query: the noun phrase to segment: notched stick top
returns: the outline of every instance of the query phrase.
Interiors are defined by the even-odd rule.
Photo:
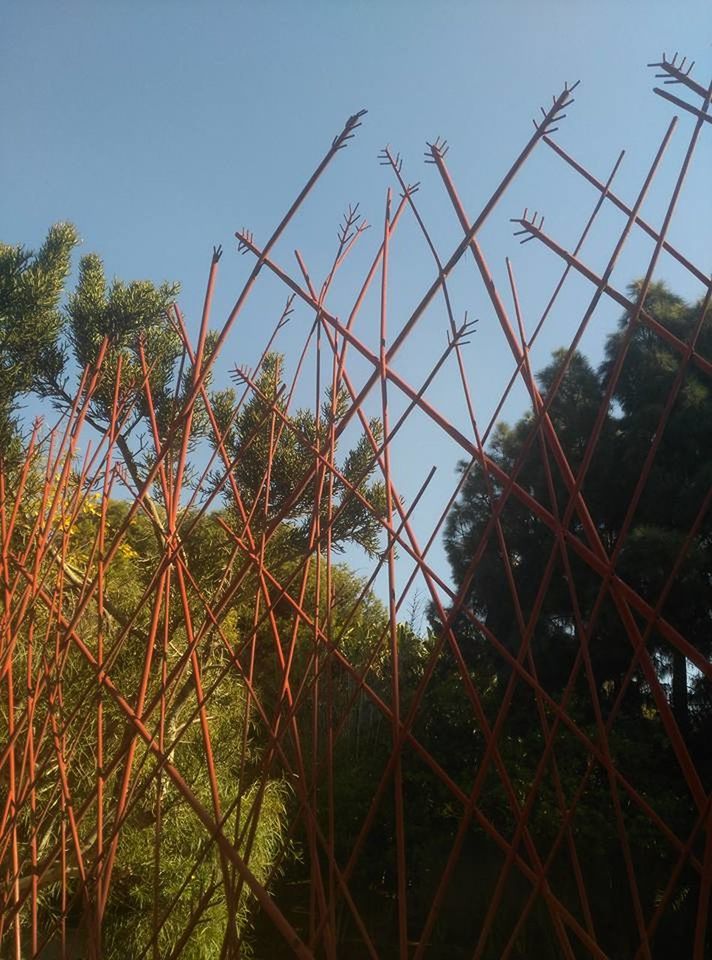
[[[238,253],[243,255],[249,251],[254,250],[253,233],[244,228],[241,230],[236,232],[235,235],[238,241]]]
[[[337,150],[341,149],[347,145],[347,141],[353,138],[354,132],[361,124],[361,119],[368,112],[365,108],[349,117],[342,131],[332,142],[332,149]]]
[[[378,157],[380,165],[391,166],[397,175],[401,174],[402,166],[402,158],[399,152],[394,157],[390,150],[390,146],[388,144],[379,152]]]
[[[534,128],[543,135],[548,135],[558,130],[558,126],[552,126],[565,118],[567,114],[559,112],[572,104],[575,100],[571,95],[574,90],[579,86],[580,81],[576,81],[570,87],[566,81],[561,92],[558,96],[552,96],[552,106],[546,111],[543,107],[539,107],[544,119],[540,122],[533,118]]]
[[[402,189],[400,195],[401,199],[409,199],[420,189],[420,182],[418,181],[412,184],[406,184],[402,176],[402,169],[403,161],[400,153],[392,154],[389,145],[386,145],[378,156],[381,165],[386,166],[390,166],[393,170],[397,178]]]
[[[528,208],[525,208],[522,217],[518,218],[510,218],[510,222],[518,224],[523,228],[514,232],[515,237],[524,234],[529,234],[519,244],[523,244],[531,240],[535,239],[542,229],[544,221],[544,215],[539,216],[538,211],[535,211],[533,215],[529,216]],[[538,224],[536,218],[539,217]]]
[[[444,159],[449,149],[449,145],[446,139],[442,139],[438,136],[434,142],[426,142],[427,149],[424,154],[426,163],[436,163],[440,160]]]
[[[359,202],[354,205],[350,204],[343,216],[343,221],[340,225],[337,232],[337,237],[342,248],[354,235],[354,229],[359,232],[366,227],[366,224],[359,224],[362,215],[358,212]]]
[[[692,61],[686,68],[687,58],[683,57],[678,63],[678,54],[676,51],[671,60],[663,53],[662,60],[648,64],[649,67],[658,68],[663,71],[655,74],[656,78],[663,79],[665,85],[681,84],[685,86],[702,99],[703,101],[707,99],[708,91],[705,87],[692,79],[691,73],[696,61]],[[679,105],[685,109],[696,110],[680,101]],[[656,92],[670,100],[669,96],[655,88],[653,92]]]
[[[672,83],[676,83],[683,82],[682,77],[689,77],[696,61],[691,61],[686,71],[684,68],[688,58],[684,57],[677,63],[678,53],[677,50],[671,59],[668,59],[664,51],[661,61],[648,63],[647,67],[659,68],[664,71],[655,75],[660,78],[672,76],[674,79],[666,81]]]
[[[297,294],[293,293],[288,296],[284,309],[277,324],[277,329],[280,329],[288,323],[294,311],[293,303]]]
[[[476,332],[476,326],[479,322],[479,317],[469,320],[466,310],[463,322],[460,326],[453,331],[446,329],[447,342],[449,347],[462,346],[468,345],[471,341],[467,337]]]

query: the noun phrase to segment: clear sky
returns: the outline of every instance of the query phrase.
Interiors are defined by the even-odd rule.
[[[574,103],[556,138],[603,180],[621,148],[628,150],[615,189],[631,203],[675,109],[652,93],[656,81],[645,63],[677,50],[697,62],[693,76],[705,86],[712,77],[712,9],[708,0],[572,0],[437,2],[351,2],[132,0],[6,2],[0,8],[0,87],[4,134],[0,143],[0,238],[37,246],[52,221],[75,221],[84,239],[83,250],[100,252],[111,276],[180,280],[184,313],[196,324],[213,243],[225,246],[213,323],[219,324],[234,300],[250,264],[235,254],[234,230],[246,225],[263,242],[350,113],[365,106],[370,110],[356,140],[340,154],[277,251],[276,259],[297,273],[292,251],[299,246],[317,279],[332,257],[336,224],[347,203],[357,201],[373,228],[364,237],[331,301],[332,312],[345,315],[363,269],[380,238],[389,171],[378,165],[377,153],[387,142],[403,154],[406,179],[423,181],[417,198],[445,258],[461,236],[436,172],[422,163],[425,141],[444,135],[452,146],[447,161],[468,212],[476,213],[531,132],[531,120],[566,81],[582,80]],[[561,269],[552,256],[530,245],[517,247],[508,220],[525,205],[545,211],[548,231],[564,243],[574,243],[596,200],[546,147],[542,146],[481,237],[497,281],[505,288],[504,256],[512,255],[528,323],[532,326]],[[485,421],[513,366],[469,262],[452,279],[459,315],[467,309],[481,320],[468,354],[478,412]],[[453,483],[458,450],[415,425],[399,449],[397,481],[407,496],[418,487],[432,463],[439,465],[438,476],[419,513],[417,526],[423,538]],[[698,154],[669,237],[704,270],[709,270],[711,136]],[[411,221],[394,240],[390,329],[396,332],[433,277],[433,265]],[[254,359],[285,297],[281,289],[266,283],[240,321],[220,370]],[[414,345],[399,359],[399,368],[415,385],[445,339],[445,320],[441,302],[428,312]],[[593,290],[572,281],[534,357],[540,367],[553,347],[567,341]],[[643,214],[659,225],[693,121],[683,113],[666,162]],[[601,270],[624,220],[610,212],[584,249],[584,259]],[[464,426],[462,396],[451,371],[433,386],[432,400]],[[644,272],[651,245],[635,237],[615,276],[622,285]],[[619,311],[604,305],[584,346],[595,360]],[[691,299],[701,295],[693,280],[664,260],[658,273]],[[378,301],[370,299],[358,331],[374,345]],[[282,346],[295,350],[311,318],[297,313]],[[507,412],[511,418],[523,409],[521,391]]]

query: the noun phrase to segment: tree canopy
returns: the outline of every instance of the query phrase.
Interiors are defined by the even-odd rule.
[[[654,607],[701,507],[712,477],[712,391],[708,380],[690,363],[681,371],[680,356],[646,325],[638,323],[629,339],[629,318],[625,316],[606,342],[605,357],[597,371],[579,352],[569,358],[561,349],[537,378],[545,401],[554,382],[562,379],[548,408],[552,424],[574,476],[586,464],[580,489],[606,550],[615,555],[617,573]],[[626,672],[632,654],[618,613],[607,596],[592,613],[602,586],[601,579],[573,554],[569,557],[577,594],[574,599],[568,572],[556,550],[552,531],[511,496],[500,516],[508,562],[525,619],[529,616],[552,554],[554,567],[544,596],[532,646],[540,677],[553,691],[563,689],[579,646],[581,625],[592,619],[590,643],[600,695],[611,697]],[[445,541],[456,584],[465,583],[476,546],[489,524],[484,553],[467,588],[467,602],[504,645],[516,652],[521,636],[500,542],[489,519],[503,486],[476,465],[461,464],[467,475],[463,490],[448,519]],[[579,511],[569,507],[570,496],[552,453],[530,412],[511,427],[500,423],[492,443],[491,456],[510,476],[517,469],[518,482],[555,516],[568,516],[571,532],[585,538]],[[710,518],[704,517],[682,560],[681,569],[665,599],[662,614],[706,656],[709,652],[712,603]],[[650,288],[645,303],[647,312],[684,341],[694,336],[702,304],[688,305],[660,283]],[[678,721],[686,731],[689,725],[687,666],[672,646],[656,636],[663,674],[672,673],[672,699]],[[703,356],[712,353],[712,324],[707,316],[696,337],[697,348]],[[624,340],[631,339],[613,390],[607,388]],[[658,427],[667,404],[671,406],[662,431]]]
[[[695,765],[709,787],[712,774],[707,745],[712,720],[705,683],[690,659],[654,624],[627,621],[605,578],[574,550],[566,549],[543,519],[512,495],[502,503],[505,483],[476,462],[460,464],[465,482],[446,522],[445,544],[455,583],[464,601],[453,625],[493,724],[509,690],[512,698],[499,743],[524,798],[530,788],[543,750],[543,728],[533,720],[545,703],[565,703],[569,715],[613,761],[656,812],[686,836],[692,828],[695,807],[676,752],[670,746],[653,685],[659,684]],[[704,506],[712,478],[712,388],[708,378],[648,326],[625,315],[606,341],[604,359],[596,370],[582,354],[558,350],[536,379],[555,435],[583,495],[585,507],[620,580],[648,602],[706,661],[712,648],[712,521]],[[584,753],[569,729],[559,727],[554,745],[559,769],[547,766],[531,821],[532,834],[543,840],[552,825],[543,811],[555,809],[557,788],[567,804],[580,777],[584,778],[573,828],[595,921],[612,956],[626,956],[637,940],[613,802],[614,786],[596,763],[585,776]],[[499,424],[489,448],[490,458],[575,537],[588,542],[583,512],[556,458],[555,442],[533,410],[511,425]],[[712,356],[712,324],[701,303],[687,304],[661,283],[651,285],[643,305],[648,315],[705,357]],[[640,840],[632,855],[641,895],[653,904],[666,886],[670,855],[641,807],[626,800],[625,826]],[[691,877],[676,917],[658,930],[655,956],[691,950],[689,912],[694,911],[695,883]],[[642,669],[630,631],[639,629],[653,655],[653,675]],[[546,702],[512,669],[516,657],[551,699]],[[537,956],[558,956],[556,943],[546,953],[542,944]],[[433,613],[433,628],[443,629]]]
[[[18,404],[24,395],[39,388],[45,378],[60,377],[64,364],[64,356],[61,339],[65,323],[65,317],[60,307],[60,300],[71,268],[71,253],[78,241],[77,232],[71,224],[58,224],[51,228],[43,245],[36,253],[24,247],[0,243],[0,447],[7,452],[16,438]]]
[[[121,711],[96,686],[92,663],[77,655],[60,625],[70,620],[87,584],[99,578],[102,594],[83,606],[81,635],[92,657],[111,651],[111,682],[134,703],[152,705],[151,722],[173,676],[159,729],[196,799],[210,809],[216,789],[226,805],[222,823],[259,884],[271,884],[297,849],[286,828],[295,795],[287,776],[262,772],[266,746],[265,705],[278,711],[282,695],[271,652],[278,624],[285,637],[299,620],[286,604],[268,603],[264,585],[250,571],[222,609],[220,632],[203,642],[186,678],[183,673],[194,630],[210,605],[220,602],[236,552],[229,531],[240,515],[228,492],[206,513],[196,505],[181,512],[179,577],[189,578],[183,594],[155,615],[145,596],[168,587],[164,559],[169,538],[178,532],[167,498],[178,478],[177,456],[170,456],[143,501],[146,510],[130,516],[131,497],[143,487],[157,449],[173,427],[176,455],[185,433],[175,427],[194,377],[174,310],[178,284],[107,280],[101,259],[93,254],[81,258],[76,286],[64,299],[77,233],[71,225],[57,225],[37,253],[10,246],[0,248],[0,362],[2,370],[0,467],[6,496],[21,496],[11,541],[3,544],[4,575],[17,576],[16,558],[24,557],[42,582],[61,582],[59,610],[35,597],[8,637],[13,714],[33,713],[33,730],[56,729],[36,750],[32,811],[25,806],[16,836],[21,871],[17,892],[25,894],[32,884],[32,863],[65,841],[67,800],[77,815],[74,842],[78,848],[66,869],[70,890],[59,884],[58,869],[48,868],[35,895],[40,927],[51,931],[53,918],[76,929],[71,950],[90,939],[81,905],[88,889],[81,882],[81,863],[114,851],[111,894],[102,913],[101,956],[142,955],[160,920],[159,946],[169,950],[184,939],[182,956],[222,957],[227,946],[248,952],[253,903],[249,889],[226,866],[210,836],[204,836],[191,809],[169,779],[156,772],[150,751],[127,734]],[[291,510],[281,508],[314,465],[316,446],[343,411],[343,397],[316,415],[306,410],[290,411],[283,400],[269,408],[282,385],[283,357],[272,352],[264,357],[255,392],[246,402],[232,390],[207,392],[225,454],[236,461],[234,477],[252,521],[252,538],[276,519],[280,528],[269,547],[271,568],[285,579],[299,572],[299,558],[325,548],[308,537],[316,497],[322,513],[339,511],[331,536],[332,547],[354,542],[372,554],[377,550],[382,487],[373,477],[375,466],[363,437],[343,456],[342,476],[376,506],[368,511],[339,480],[329,489],[312,480]],[[85,420],[103,438],[113,433],[122,472],[117,476],[107,461],[105,480],[87,487],[70,455],[69,470],[49,479],[51,450],[27,448],[20,404],[32,394],[72,417],[77,386],[104,354]],[[346,646],[363,642],[382,620],[382,608],[347,567],[332,566],[330,600],[322,600],[330,630]],[[189,449],[211,432],[207,403],[199,398],[192,417]],[[57,634],[57,675],[38,661],[37,637]],[[256,675],[248,665],[256,656],[262,715],[241,676]],[[71,751],[64,793],[58,792],[57,758]],[[310,634],[302,625],[294,673],[303,676],[308,658],[300,651]],[[318,585],[311,570],[302,601],[319,607]],[[105,795],[114,797],[100,835],[98,781]],[[103,551],[115,535],[123,539],[110,564],[102,563]],[[195,702],[199,683],[211,691],[209,713]],[[3,624],[17,616],[11,595],[3,594]],[[58,510],[42,493],[48,486],[62,497]],[[210,729],[213,767],[208,767],[204,725]],[[129,808],[122,808],[122,778],[131,787]],[[37,849],[36,809],[42,811],[41,851]],[[35,538],[46,525],[51,549]],[[34,685],[52,692],[34,703]],[[14,678],[26,674],[30,685],[17,690]],[[130,498],[117,499],[112,492],[123,484]],[[30,473],[20,480],[23,457],[29,457]],[[208,332],[204,354],[209,355],[215,338]],[[195,903],[203,905],[191,934]],[[380,438],[380,424],[374,419],[369,429]]]
[[[359,913],[380,956],[397,951],[398,814],[384,797],[398,774],[404,809],[408,936],[423,937],[433,957],[468,958],[480,933],[482,960],[509,956],[559,960],[561,944],[547,898],[550,890],[611,957],[632,957],[640,941],[632,888],[650,914],[675,874],[679,893],[655,931],[655,957],[689,954],[701,879],[679,847],[703,863],[697,802],[685,766],[686,757],[710,791],[712,704],[700,670],[712,651],[712,524],[706,506],[712,479],[712,388],[693,356],[712,357],[712,324],[699,304],[687,304],[661,283],[650,286],[643,306],[653,325],[623,315],[597,368],[579,352],[557,351],[531,387],[532,409],[511,425],[499,423],[484,457],[459,465],[462,486],[446,522],[444,541],[458,599],[449,610],[432,605],[426,630],[392,616],[367,582],[332,556],[355,545],[381,568],[386,497],[376,453],[384,438],[377,417],[333,440],[351,401],[335,388],[309,407],[297,407],[284,356],[268,350],[243,391],[205,381],[189,416],[180,415],[197,382],[173,283],[109,280],[97,255],[82,257],[75,285],[67,291],[77,231],[60,223],[37,252],[0,245],[0,471],[2,482],[2,718],[8,729],[7,772],[0,775],[0,811],[17,875],[2,878],[6,907],[27,900],[51,946],[70,929],[71,948],[110,957],[292,956],[291,947],[256,907],[255,886],[267,891],[306,940],[314,900],[331,885],[333,956],[361,958]],[[31,394],[49,403],[75,428],[77,390],[102,358],[84,420],[111,452],[92,476],[71,447],[29,446],[21,406]],[[198,806],[231,842],[232,861],[199,819]],[[594,539],[614,564],[608,573],[590,559]],[[396,688],[400,721],[410,714],[408,731],[398,731],[391,704]],[[666,330],[691,347],[682,355],[660,334]],[[536,879],[537,857],[547,861],[546,884]],[[204,356],[211,357],[217,338],[207,331]],[[348,901],[335,895],[347,870]],[[21,949],[35,949],[23,931]]]

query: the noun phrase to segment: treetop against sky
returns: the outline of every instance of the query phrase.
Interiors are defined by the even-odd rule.
[[[657,82],[644,64],[676,51],[698,61],[694,76],[705,83],[710,64],[709,23],[705,3],[687,2],[681,9],[665,3],[543,4],[289,4],[116,4],[101,6],[78,2],[58,8],[47,2],[15,7],[5,15],[0,72],[11,133],[0,146],[0,175],[11,187],[0,198],[3,240],[38,247],[50,223],[71,219],[85,240],[81,252],[98,251],[110,277],[181,281],[181,305],[190,330],[196,333],[212,244],[226,246],[213,309],[214,324],[223,322],[252,264],[235,255],[234,232],[245,226],[264,242],[348,114],[364,106],[370,109],[356,138],[339,154],[275,251],[275,259],[291,271],[297,247],[316,283],[328,269],[337,224],[350,201],[372,226],[344,266],[330,296],[331,311],[346,317],[382,233],[386,188],[398,186],[377,159],[385,143],[401,154],[406,182],[422,181],[417,204],[444,259],[463,236],[437,172],[421,165],[424,143],[440,133],[451,143],[447,164],[469,216],[475,216],[531,133],[531,120],[567,82],[582,81],[554,139],[605,182],[622,148],[627,149],[613,188],[632,205],[675,109],[650,91]],[[599,196],[550,149],[540,145],[482,232],[481,241],[496,283],[507,290],[506,255],[512,258],[527,328],[533,329],[560,274],[560,262],[536,245],[516,246],[509,221],[527,206],[545,212],[547,229],[562,245],[573,247]],[[480,319],[468,356],[479,418],[488,421],[514,367],[474,265],[464,260],[451,279],[456,313]],[[394,337],[436,274],[435,264],[412,217],[392,243],[388,329]],[[712,210],[704,184],[711,146],[703,137],[668,235],[693,263],[706,264],[705,228]],[[217,367],[223,381],[234,364],[255,362],[284,303],[284,289],[266,278],[253,295]],[[545,366],[552,349],[568,342],[593,289],[588,282],[571,276],[532,352],[533,367]],[[641,213],[659,227],[694,119],[683,114]],[[413,345],[398,360],[414,381],[443,348],[448,320],[439,299],[426,314]],[[620,211],[604,207],[580,254],[599,273],[626,221]],[[457,452],[433,443],[428,459],[440,467],[422,506],[432,516],[452,489]],[[634,230],[612,278],[620,287],[644,272],[653,242]],[[596,363],[621,309],[604,298],[581,346]],[[411,496],[422,482],[422,448],[404,433],[401,488]],[[702,286],[664,255],[655,274],[688,300],[698,300]],[[280,347],[289,358],[303,341],[312,317],[303,307],[284,331]],[[441,409],[462,410],[456,379],[443,375],[432,385],[432,398]],[[374,343],[378,335],[378,293],[365,302],[358,334]],[[522,384],[501,414],[514,421],[528,401]]]

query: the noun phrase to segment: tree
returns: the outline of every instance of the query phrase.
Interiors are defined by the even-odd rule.
[[[633,490],[653,441],[659,440],[651,475],[643,490],[630,534],[621,556],[621,572],[652,605],[657,601],[712,482],[712,386],[709,378],[690,362],[678,384],[680,358],[661,338],[644,325],[636,327],[615,395],[620,408],[615,455],[621,491]],[[663,614],[689,642],[707,656],[712,648],[712,520],[705,514],[665,602]],[[653,286],[646,297],[646,310],[683,342],[690,342],[701,320],[694,347],[702,357],[712,357],[712,325],[709,315],[702,316],[703,303],[689,306],[661,283]],[[691,723],[688,693],[688,664],[682,651],[659,643],[661,653],[672,674],[672,703],[680,729],[689,736]],[[602,382],[610,375],[625,331],[625,317],[618,332],[609,338],[600,374]],[[678,390],[662,438],[657,438],[658,424],[667,399],[676,386]],[[640,286],[634,283],[630,293],[637,296]]]
[[[71,224],[61,223],[51,228],[44,243],[36,253],[24,247],[0,243],[0,447],[6,460],[10,449],[17,444],[17,409],[22,397],[37,388],[40,378],[59,376],[64,364],[64,357],[61,342],[64,320],[59,304],[71,266],[71,253],[78,240],[77,232]]]
[[[104,357],[85,421],[102,435],[116,422],[115,404],[124,412],[115,439],[130,494],[143,487],[157,447],[174,438],[165,463],[170,486],[186,423],[179,417],[195,379],[173,316],[178,285],[106,280],[103,264],[95,254],[81,258],[77,286],[60,306],[77,232],[71,226],[55,226],[37,256],[20,248],[0,247],[0,364],[8,372],[0,402],[0,425],[15,446],[12,465],[5,446],[0,457],[6,490],[11,496],[24,451],[17,403],[28,393],[49,400],[62,414],[70,414],[81,375]],[[128,503],[85,490],[73,470],[61,489],[62,507],[52,521],[51,549],[36,560],[40,577],[49,584],[59,575],[63,585],[56,609],[36,601],[11,637],[14,676],[39,669],[31,654],[34,637],[57,628],[53,621],[63,609],[68,620],[86,585],[98,577],[100,514],[106,543],[128,522],[120,549],[104,572],[102,610],[93,598],[79,621],[83,639],[96,656],[99,635],[106,650],[121,639],[121,649],[109,667],[113,682],[132,699],[142,684],[142,664],[153,647],[153,667],[143,699],[149,703],[160,695],[162,669],[169,677],[190,645],[186,617],[203,618],[206,599],[217,604],[235,552],[228,530],[240,513],[228,492],[222,508],[199,516],[196,507],[181,513],[180,568],[190,573],[187,612],[174,600],[155,633],[171,639],[162,655],[150,641],[151,605],[136,606],[161,565],[172,529],[160,482],[143,498],[147,511],[128,520]],[[376,465],[365,435],[341,458],[341,480],[310,480],[290,508],[290,495],[320,463],[316,454],[345,410],[345,397],[328,398],[318,416],[303,410],[290,414],[281,396],[283,358],[268,354],[252,397],[241,408],[233,391],[213,392],[210,403],[233,465],[232,472],[257,538],[276,522],[266,553],[270,565],[283,579],[299,574],[306,557],[321,558],[326,543],[311,537],[313,513],[325,524],[335,515],[330,544],[340,550],[350,541],[373,555],[378,546],[384,487],[372,479]],[[123,821],[102,929],[103,956],[139,955],[149,941],[156,918],[176,900],[158,942],[173,947],[199,902],[203,912],[181,955],[204,958],[222,956],[232,923],[239,937],[249,939],[252,919],[250,891],[233,878],[240,897],[225,896],[224,869],[217,846],[198,829],[194,814],[171,782],[157,773],[151,752],[138,743],[133,761],[132,804]],[[204,688],[216,685],[209,702],[215,776],[220,794],[233,801],[222,827],[261,884],[270,883],[291,856],[285,821],[293,803],[289,781],[270,766],[260,772],[265,746],[264,730],[230,655],[211,630],[199,649]],[[62,738],[73,744],[66,785],[74,809],[85,810],[76,835],[88,863],[97,855],[97,700],[101,700],[104,757],[122,758],[130,742],[124,718],[111,699],[99,695],[93,670],[63,637],[62,669],[47,682],[57,693],[32,706],[34,725],[58,723]],[[221,613],[222,631],[239,648],[250,636],[261,660],[253,683],[264,706],[277,710],[281,679],[274,683],[270,632],[262,623],[268,601],[257,575],[248,574]],[[348,626],[342,618],[364,587],[344,566],[334,565],[329,574],[331,597],[327,597],[307,561],[306,606],[317,608],[338,644],[365,645],[383,611],[369,594]],[[209,809],[212,797],[201,730],[196,718],[196,665],[170,694],[164,719],[167,741],[181,733],[171,751],[196,797]],[[46,852],[58,843],[64,813],[57,787],[56,742],[47,737],[37,758],[36,798],[47,812],[41,847]],[[8,558],[35,563],[34,525],[42,510],[43,448],[35,456]],[[39,892],[40,922],[50,927],[63,893],[51,868]],[[86,923],[77,863],[69,865],[70,924]],[[210,410],[199,396],[191,422],[190,447],[212,433]],[[20,862],[30,863],[34,815],[24,807],[19,824]],[[302,648],[309,632],[301,625],[294,673],[302,677],[310,667]],[[272,611],[286,637],[295,613],[283,600]],[[32,689],[17,690],[9,672],[17,715],[27,708]],[[105,781],[106,796],[121,794],[120,764]],[[373,419],[369,428],[378,442],[381,425]],[[209,333],[204,354],[209,357],[215,340]],[[14,621],[9,604],[2,623]]]
[[[340,476],[334,477],[330,490],[329,478],[320,483],[319,476],[325,471],[314,452],[323,448],[348,406],[348,396],[344,390],[334,399],[329,393],[318,416],[303,407],[287,417],[283,355],[271,353],[264,358],[256,383],[257,389],[240,409],[233,389],[213,393],[212,399],[228,452],[233,459],[243,450],[235,466],[235,477],[248,512],[260,503],[259,515],[267,522],[276,517],[282,518],[292,531],[293,546],[299,553],[308,545],[315,501],[320,503],[320,518],[324,526],[329,526],[331,547],[340,551],[347,542],[356,543],[371,557],[377,552],[380,540],[379,517],[385,513],[385,487],[381,481],[373,479],[376,463],[368,437],[364,433],[341,461],[336,458],[338,445],[332,450]],[[297,485],[316,465],[315,476],[294,503],[292,495]],[[373,417],[368,426],[377,444],[382,438],[381,421]],[[327,523],[327,507],[331,512],[333,523]],[[355,497],[350,487],[358,491],[362,499]],[[268,461],[270,465],[268,487],[266,471]]]
[[[657,332],[625,315],[606,343],[604,360],[597,371],[577,352],[561,380],[564,350],[537,377],[558,440],[575,476],[579,470],[601,410],[600,433],[581,488],[596,531],[609,555],[617,551],[616,573],[654,608],[672,574],[661,613],[705,657],[712,645],[712,522],[707,514],[697,517],[712,482],[712,383],[692,362],[681,371],[681,355]],[[456,587],[464,590],[463,606],[475,616],[460,612],[453,623],[469,667],[494,719],[513,674],[511,665],[488,640],[489,630],[513,657],[519,653],[523,634],[507,572],[508,563],[525,624],[541,600],[525,666],[556,702],[562,697],[589,630],[590,679],[582,662],[567,702],[567,713],[594,742],[600,742],[595,701],[604,723],[617,710],[607,742],[618,768],[680,836],[687,836],[695,819],[690,797],[647,681],[639,667],[628,675],[634,651],[620,612],[598,574],[570,548],[565,561],[548,526],[512,495],[500,515],[501,541],[491,516],[505,485],[474,462],[459,467],[466,474],[461,493],[447,520],[445,543]],[[594,763],[574,823],[588,890],[611,955],[625,955],[637,941],[635,930],[608,913],[612,885],[624,899],[628,890],[608,781],[603,770]],[[510,427],[500,423],[489,448],[490,457],[508,476],[518,467],[517,483],[549,512],[564,518],[572,535],[588,542],[580,512],[565,513],[570,495],[544,431],[536,432],[532,412]],[[708,779],[710,771],[702,738],[709,733],[710,708],[682,653],[654,629],[648,640],[658,675],[700,773]],[[517,679],[500,742],[513,780],[526,796],[543,743],[533,689]],[[672,852],[638,806],[626,803],[626,821],[641,895],[651,909],[666,883]],[[689,305],[660,284],[651,285],[644,303],[647,314],[685,343],[698,332],[695,348],[704,358],[712,355],[712,325],[699,304]],[[657,930],[660,957],[690,941],[684,919],[695,895],[695,880],[682,884],[678,907]],[[587,757],[568,730],[560,728],[555,745],[565,797],[570,797],[583,776]],[[557,821],[554,782],[549,771],[540,784],[535,810],[549,809],[548,815],[528,821],[532,832],[543,844]],[[627,352],[608,404],[605,394],[625,344]],[[573,889],[574,877],[563,872],[562,889]],[[677,570],[675,564],[692,529],[693,533]],[[659,425],[668,401],[671,409],[663,430]],[[630,297],[636,298],[641,286],[633,284]],[[507,823],[494,811],[495,822]]]
[[[627,534],[620,545],[617,571],[654,606],[712,479],[712,392],[708,379],[693,366],[688,365],[635,510],[626,522],[626,515],[680,366],[679,354],[646,326],[638,323],[612,397],[613,405],[603,416],[600,435],[583,486],[584,497],[606,550],[613,551],[626,524]],[[581,464],[628,322],[625,316],[607,342],[605,359],[597,373],[579,353],[575,355],[550,407],[551,420],[574,475]],[[533,647],[539,675],[552,690],[562,689],[579,645],[570,587],[561,561],[558,557],[537,623]],[[562,514],[569,496],[550,452],[544,455],[541,438],[532,438],[533,415],[527,414],[513,427],[499,425],[491,447],[491,456],[509,475],[522,457],[518,482],[547,509]],[[712,604],[710,525],[705,518],[667,598],[663,614],[694,645],[706,653]],[[509,558],[525,618],[530,610],[555,541],[547,527],[511,496],[500,520]],[[502,486],[476,466],[461,465],[468,472],[462,492],[448,519],[445,541],[456,584],[461,583]],[[493,528],[467,594],[468,605],[512,652],[518,650],[519,632],[496,533]],[[601,609],[591,647],[600,695],[606,698],[614,691],[630,660],[630,649],[622,642],[623,628],[610,600]],[[650,289],[645,310],[683,340],[690,336],[702,305],[688,306],[659,283]],[[689,729],[685,659],[657,639],[661,657],[676,668],[671,701],[682,730]],[[588,617],[601,586],[600,579],[570,552],[575,585],[584,619]],[[560,350],[538,377],[544,397],[558,376],[565,354]],[[703,326],[697,348],[705,356],[711,339],[709,319]],[[573,512],[571,530],[585,540],[580,518]],[[551,469],[553,488],[548,487],[546,461]]]
[[[230,923],[217,847],[199,829],[194,813],[171,782],[157,773],[151,753],[139,742],[134,761],[130,805],[122,823],[111,888],[102,923],[102,957],[139,956],[150,942],[156,917],[162,920],[158,946],[169,951],[183,934],[197,903],[205,896],[199,924],[186,941],[182,955],[202,960],[220,956]],[[76,828],[85,864],[97,855],[98,812],[96,803],[97,747],[96,679],[92,667],[67,644],[61,676],[48,676],[48,694],[34,702],[33,729],[55,724],[58,738],[45,738],[35,752],[35,806],[43,815],[40,850],[48,852],[60,842],[63,820],[61,795],[57,788],[57,751],[60,738],[72,757],[66,765],[66,791],[74,811],[86,810]],[[266,883],[284,850],[289,788],[285,779],[275,774],[262,783],[253,776],[260,754],[256,723],[247,747],[233,733],[245,718],[245,690],[238,674],[228,669],[225,650],[211,643],[202,655],[202,679],[207,688],[219,677],[220,683],[211,699],[211,731],[217,782],[223,797],[231,800],[238,782],[242,787],[241,803],[233,805],[222,827],[227,835],[243,837],[240,852],[259,881]],[[140,515],[131,522],[119,553],[106,570],[104,602],[112,616],[102,616],[93,602],[82,620],[82,636],[95,655],[100,631],[107,649],[112,649],[129,619],[133,625],[111,667],[112,681],[129,698],[140,684],[150,610],[134,614],[160,557],[150,521]],[[171,744],[171,755],[199,800],[208,808],[212,799],[200,729],[195,722],[195,704],[189,682],[171,690],[164,721],[167,744]],[[92,496],[71,523],[56,534],[63,539],[67,567],[90,577],[96,572],[95,546],[100,506]],[[54,612],[38,603],[13,640],[13,668],[17,677],[26,673],[33,640],[51,630]],[[70,847],[68,855],[68,926],[74,949],[89,938],[80,890],[77,860]],[[126,754],[126,724],[111,698],[103,697],[102,734],[105,763]],[[57,869],[50,868],[39,889],[39,922],[50,933],[59,915],[62,890]],[[169,676],[188,644],[185,621],[175,603],[164,631],[170,638],[163,659]],[[21,892],[31,883],[31,841],[36,820],[26,804],[20,814]],[[106,774],[104,814],[105,855],[117,816],[118,788],[122,766]],[[32,551],[33,504],[25,501],[12,552]],[[238,935],[250,937],[252,899],[245,887],[232,904]],[[115,500],[108,505],[106,534],[111,537],[126,519],[128,503]],[[152,671],[147,692],[148,703],[160,693],[162,670]],[[15,714],[21,716],[32,690],[17,690]],[[259,788],[262,792],[257,822],[251,831],[252,803]],[[229,635],[234,628],[235,610],[224,625]],[[49,583],[52,560],[41,565]],[[63,602],[71,616],[72,595]],[[195,571],[205,589],[210,584]],[[201,613],[196,600],[194,615]]]

